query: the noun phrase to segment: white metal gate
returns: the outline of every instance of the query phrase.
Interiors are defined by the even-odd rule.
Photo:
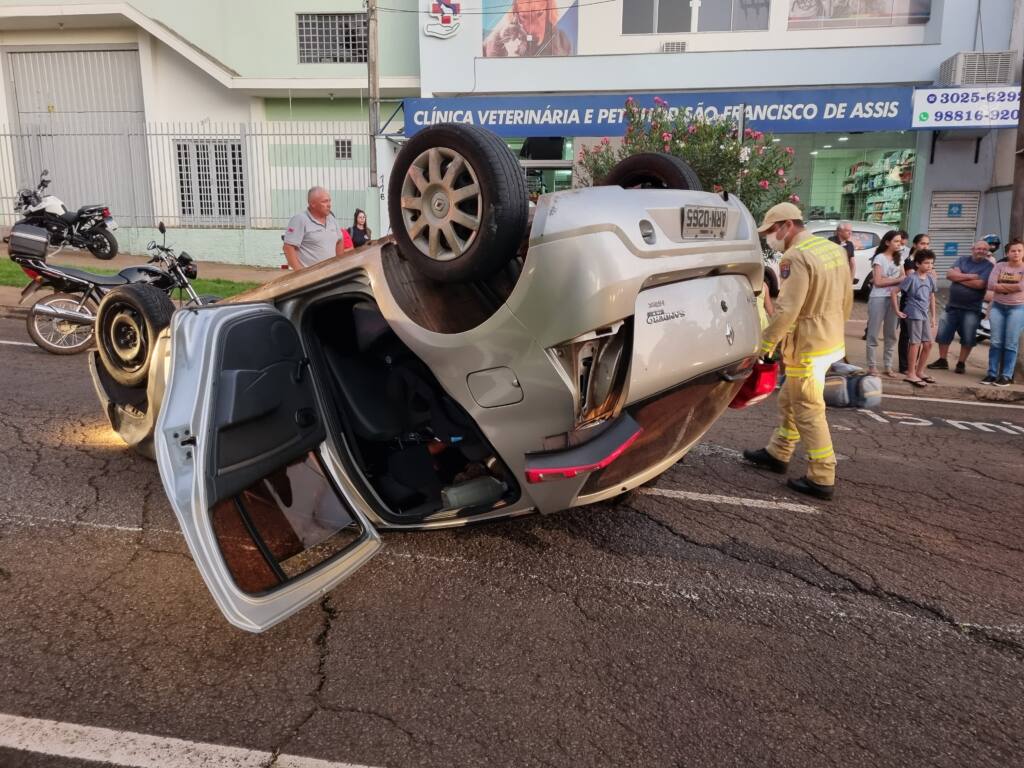
[[[150,223],[152,216],[148,158],[140,134],[144,133],[145,115],[137,50],[49,50],[45,51],[12,51],[5,54],[12,75],[11,89],[14,123],[13,132],[21,138],[12,144],[13,162],[19,185],[32,186],[42,169],[48,169],[54,182],[50,189],[70,207],[105,202],[123,224]]]

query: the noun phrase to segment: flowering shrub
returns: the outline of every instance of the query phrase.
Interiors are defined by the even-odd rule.
[[[718,192],[725,190],[737,194],[758,221],[769,207],[786,200],[799,204],[800,198],[792,192],[796,181],[790,176],[794,149],[782,146],[760,131],[745,129],[741,137],[731,120],[688,119],[682,110],[671,109],[665,100],[655,96],[653,108],[641,108],[631,96],[625,103],[626,130],[620,147],[614,148],[608,138],[592,149],[583,148],[577,158],[577,176],[585,186],[599,183],[619,161],[634,154],[646,152],[666,152],[685,160],[693,169],[707,190]]]

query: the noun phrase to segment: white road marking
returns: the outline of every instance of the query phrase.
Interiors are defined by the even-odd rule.
[[[931,402],[960,405],[974,406],[996,408],[1006,408],[1011,409],[1024,410],[1024,405],[1019,405],[1006,403],[973,401],[968,401],[949,399],[920,397],[905,395],[883,394],[883,398],[888,398],[915,401]]]
[[[808,514],[819,514],[820,512],[817,508],[801,504],[763,499],[737,497],[654,487],[643,487],[638,490],[639,494],[659,496],[676,499],[749,507],[787,511]]]
[[[69,525],[94,529],[134,533],[146,532],[150,533],[180,535],[180,530],[175,530],[156,528],[144,528],[136,526],[97,523],[89,521],[29,515],[0,511],[0,520],[6,519],[13,522],[29,526],[33,526],[42,524]]]
[[[125,766],[129,768],[272,768],[366,768],[370,767],[281,754],[276,757],[269,752],[178,739],[47,720],[0,714],[0,747],[32,753]]]
[[[0,344],[5,345],[17,346],[34,347],[37,345],[30,342],[21,342],[5,340],[0,340]]]

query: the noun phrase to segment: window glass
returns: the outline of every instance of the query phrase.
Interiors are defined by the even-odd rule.
[[[930,17],[931,0],[790,0],[789,29],[804,29],[897,26],[927,23]]]
[[[689,32],[691,28],[691,18],[692,10],[687,0],[660,0],[658,7],[658,33],[665,33]]]
[[[623,0],[623,9],[622,30],[623,34],[653,33],[654,6],[656,0]]]
[[[733,11],[732,18],[732,30],[736,31],[747,30],[768,30],[771,0],[732,0]],[[701,11],[703,15],[703,6]]]

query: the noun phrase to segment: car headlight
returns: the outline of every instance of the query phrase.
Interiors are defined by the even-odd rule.
[[[575,410],[575,428],[585,427],[619,415],[625,396],[625,389],[631,353],[632,318],[584,334],[549,349],[548,353],[567,378],[570,390],[573,394]]]

